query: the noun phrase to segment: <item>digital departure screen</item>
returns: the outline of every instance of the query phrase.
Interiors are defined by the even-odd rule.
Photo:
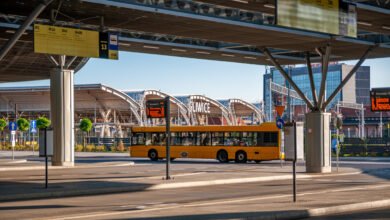
[[[147,117],[150,118],[164,118],[165,116],[165,111],[166,103],[164,99],[160,99],[162,100],[148,100],[146,103],[146,109]]]
[[[371,105],[371,111],[390,111],[390,88],[378,88],[376,89],[372,89],[370,93]]]

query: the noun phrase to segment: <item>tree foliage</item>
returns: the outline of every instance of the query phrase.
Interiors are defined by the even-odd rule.
[[[51,121],[47,118],[43,116],[41,117],[39,117],[36,121],[37,126],[39,129],[43,129],[49,127],[51,123]]]
[[[28,120],[24,118],[19,118],[17,121],[18,129],[23,132],[28,131],[28,130],[30,126],[30,124]]]
[[[80,129],[85,132],[89,132],[92,128],[92,121],[88,118],[83,118],[80,123]]]
[[[4,129],[7,125],[7,121],[5,119],[1,118],[0,121],[0,131],[3,131]]]

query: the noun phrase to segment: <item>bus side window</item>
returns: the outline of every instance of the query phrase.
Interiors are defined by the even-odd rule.
[[[145,145],[148,146],[152,145],[151,134],[152,133],[145,133]]]
[[[210,146],[211,144],[210,132],[203,132],[201,133],[200,134],[200,138],[201,142],[200,145],[203,146]]]
[[[159,133],[159,144],[158,145],[164,146],[166,142],[166,138],[165,133]]]
[[[158,135],[157,133],[152,133],[151,135],[151,139],[152,145],[158,145],[159,144],[159,140]]]
[[[133,133],[132,140],[132,145],[144,145],[145,143],[145,133]]]

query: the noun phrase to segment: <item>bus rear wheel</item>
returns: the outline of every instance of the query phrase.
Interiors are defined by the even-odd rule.
[[[246,163],[247,161],[247,156],[245,152],[243,151],[239,151],[236,153],[235,162],[238,163]]]
[[[153,149],[148,152],[148,157],[151,159],[149,160],[156,161],[158,160],[158,154],[156,150]]]
[[[227,163],[229,162],[228,157],[228,153],[224,150],[222,150],[218,152],[217,155],[217,160],[222,163]]]

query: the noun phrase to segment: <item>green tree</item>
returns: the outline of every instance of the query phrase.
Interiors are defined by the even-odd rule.
[[[30,124],[28,120],[24,118],[19,118],[16,122],[18,126],[19,131],[22,133],[23,137],[23,145],[25,142],[25,138],[23,134],[24,132],[28,131],[28,130],[30,126]]]
[[[85,139],[85,134],[91,130],[93,125],[91,120],[88,118],[84,118],[80,121],[80,125],[79,126],[81,131],[83,131],[83,151],[85,151],[86,140]]]
[[[1,118],[0,121],[0,130],[2,134],[3,140],[3,144],[5,144],[5,143],[4,128],[6,127],[8,123],[7,122],[4,118]]]
[[[47,118],[43,116],[39,117],[36,121],[37,127],[40,129],[48,128],[51,124],[51,121]]]

